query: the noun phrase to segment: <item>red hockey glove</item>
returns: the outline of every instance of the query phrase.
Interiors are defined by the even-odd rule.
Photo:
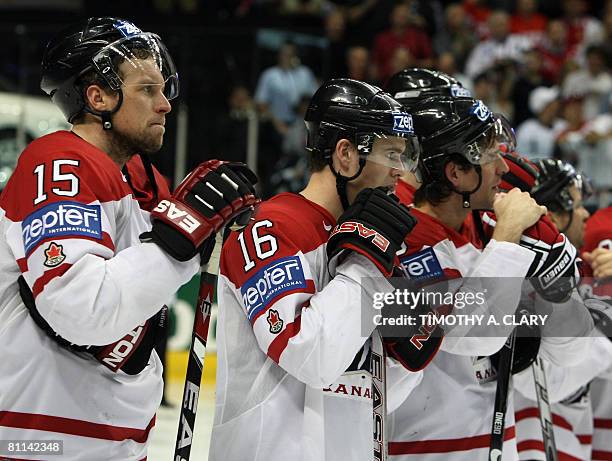
[[[533,226],[525,230],[519,242],[520,245],[533,251],[536,256],[529,269],[527,275],[536,291],[545,299],[554,303],[560,303],[568,300],[572,291],[577,286],[580,277],[578,269],[577,252],[575,248],[564,235],[559,232],[549,217],[545,215]],[[483,215],[483,220],[486,226],[495,227],[495,216],[488,212]]]
[[[384,190],[367,188],[361,191],[357,196],[354,202],[338,219],[338,223],[330,235],[327,245],[327,253],[330,260],[344,250],[350,250],[355,251],[369,258],[381,271],[386,277],[390,277],[394,266],[399,263],[396,253],[400,248],[405,238],[412,229],[416,223],[416,219],[409,213],[408,208],[401,204],[396,196],[387,194]]]
[[[531,192],[535,184],[538,174],[538,169],[531,161],[515,152],[510,153],[503,153],[502,156],[509,169],[509,171],[502,176],[502,180],[500,186],[499,186],[502,191],[509,191],[515,187],[517,187],[524,192]]]
[[[161,201],[152,212],[153,226],[151,232],[141,235],[141,241],[151,240],[156,243],[178,261],[187,261],[208,247],[207,240],[225,226],[244,213],[252,213],[260,200],[257,196],[253,186],[257,181],[256,175],[243,163],[230,163],[217,160],[211,160],[202,163],[187,176],[177,188],[170,199]],[[240,216],[242,222],[244,217]]]

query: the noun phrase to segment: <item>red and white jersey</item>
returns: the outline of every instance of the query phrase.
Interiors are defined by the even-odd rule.
[[[594,420],[594,428],[592,454],[592,460],[612,460],[612,372],[602,374],[591,383],[591,398]],[[598,211],[587,220],[585,231],[583,251],[592,251],[597,248],[606,248],[612,250],[612,206]],[[608,298],[612,295],[610,282],[603,285],[591,284],[591,290],[594,295]],[[592,272],[589,266],[585,263],[585,273],[590,276]]]
[[[169,257],[155,244],[139,242],[139,235],[151,227],[148,213],[141,211],[118,166],[104,153],[71,132],[60,131],[35,140],[21,155],[17,167],[0,199],[0,351],[0,440],[63,440],[63,460],[99,459],[112,460],[143,460],[146,456],[146,443],[162,393],[161,364],[154,352],[145,369],[137,375],[113,372],[89,355],[75,353],[60,346],[35,324],[18,291],[17,278],[22,275],[34,296],[37,310],[50,327],[64,339],[77,345],[105,345],[118,341],[159,311],[180,285],[188,281],[198,271],[198,260],[180,264]],[[116,354],[128,354],[132,344],[121,342]]]
[[[284,193],[264,202],[250,225],[239,233],[233,233],[223,247],[218,286],[219,317],[217,327],[217,360],[216,409],[209,456],[210,461],[277,460],[371,460],[373,455],[371,378],[368,371],[369,337],[374,327],[362,323],[360,297],[371,296],[371,290],[384,292],[393,290],[373,263],[362,255],[353,252],[336,268],[329,268],[325,245],[336,220],[325,209],[297,194]],[[400,381],[401,392],[409,391],[420,380],[420,373],[410,373],[396,365],[387,380]]]
[[[593,380],[590,387],[591,393],[591,400],[593,412],[593,422],[594,428],[592,448],[592,460],[612,460],[612,373],[608,372]]]
[[[555,365],[544,359],[548,397],[551,403],[552,420],[556,446],[560,460],[582,460],[586,461],[591,459],[591,444],[593,436],[593,416],[588,385],[594,378],[612,366],[612,343],[598,332],[594,332],[589,353],[584,355],[583,361],[572,366],[562,367]],[[521,460],[546,460],[532,371],[531,367],[514,376],[515,391],[515,410],[517,445]]]
[[[493,337],[444,338],[440,351],[423,371],[423,380],[390,416],[389,454],[393,460],[444,461],[451,459],[455,461],[487,459],[496,384],[486,378],[491,375],[491,364],[488,357],[477,359],[476,356],[489,356],[501,348],[513,327],[504,327]],[[442,277],[502,277],[524,278],[533,258],[530,251],[512,243],[491,241],[484,250],[472,242],[472,229],[465,226],[460,233],[419,210],[412,210],[418,222],[406,239],[407,253],[399,258],[410,276],[424,278],[434,282]],[[520,298],[520,283],[513,289],[498,283],[488,288],[489,299],[504,300],[499,304],[509,313],[514,313]],[[503,460],[517,460],[512,396],[509,397]]]

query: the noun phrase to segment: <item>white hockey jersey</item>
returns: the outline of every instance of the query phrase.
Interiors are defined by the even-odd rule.
[[[607,370],[594,380],[591,385],[591,398],[594,420],[594,428],[592,454],[592,460],[612,460],[612,370]],[[583,251],[592,251],[596,248],[612,249],[612,206],[599,210],[587,221],[584,238],[584,243]],[[612,283],[608,283],[590,286],[590,294],[607,299],[612,298]],[[590,266],[585,265],[586,275],[591,276],[592,272]],[[587,279],[587,284],[595,281]]]
[[[390,417],[390,434],[389,452],[393,460],[443,461],[451,460],[455,461],[487,459],[496,385],[494,381],[488,382],[485,376],[492,372],[489,358],[476,360],[476,356],[489,356],[501,348],[512,328],[507,326],[505,331],[498,332],[499,337],[487,338],[472,337],[462,338],[444,338],[440,351],[423,372],[423,380]],[[472,228],[464,227],[461,234],[436,219],[418,210],[412,210],[418,223],[406,240],[408,251],[401,259],[411,277],[429,277],[433,283],[443,275],[450,277],[512,277],[518,280],[524,277],[533,258],[530,251],[512,243],[491,241],[483,251],[471,242]],[[496,288],[492,286],[487,295],[491,299],[506,298],[497,307],[504,306],[508,313],[514,313],[520,298],[520,285],[509,287],[498,283]],[[517,460],[512,400],[510,397],[505,425],[503,460]]]
[[[280,194],[262,204],[252,223],[240,233],[231,235],[223,248],[218,286],[219,315],[217,329],[218,364],[216,390],[216,409],[209,457],[210,461],[352,460],[371,460],[373,456],[371,379],[368,372],[368,339],[375,325],[362,322],[362,304],[359,297],[371,298],[373,291],[386,292],[393,289],[371,261],[357,253],[351,254],[330,275],[325,244],[336,221],[325,209],[297,194]],[[388,386],[396,397],[390,404],[397,406],[420,379],[420,373],[411,373],[389,360]]]
[[[35,324],[18,291],[17,279],[21,273],[34,296],[38,311],[51,328],[66,340],[78,345],[105,345],[119,340],[156,313],[180,285],[188,281],[198,270],[198,260],[180,264],[169,257],[155,244],[139,242],[139,234],[151,228],[147,213],[141,211],[118,166],[104,153],[71,132],[61,131],[33,141],[20,157],[17,167],[0,199],[0,396],[0,440],[63,440],[63,460],[143,460],[146,456],[146,443],[162,393],[161,364],[155,352],[145,369],[137,375],[113,372],[87,354],[77,354],[60,346]],[[126,352],[130,345],[124,344],[117,353]],[[47,455],[28,459],[50,459]]]
[[[590,382],[612,365],[612,343],[596,331],[591,341],[590,353],[585,355],[580,363],[567,367],[553,365],[544,359],[548,396],[551,403],[552,420],[556,447],[560,459],[575,460],[591,460],[591,444],[593,436],[593,417],[589,387]],[[515,390],[515,411],[517,442],[520,460],[538,460],[545,461],[545,454],[532,370],[529,368],[514,376]]]
[[[424,371],[422,382],[390,417],[391,431],[389,453],[397,460],[437,461],[442,460],[464,461],[488,458],[496,385],[490,378],[492,374],[490,359],[482,356],[490,356],[502,347],[514,326],[503,324],[498,326],[486,325],[480,333],[473,329],[469,337],[446,336],[442,343],[441,350]],[[487,312],[495,312],[495,317],[514,313],[521,298],[522,281],[533,259],[533,253],[515,244],[491,240],[484,250],[474,243],[472,227],[464,225],[460,233],[434,218],[416,209],[412,211],[419,222],[406,239],[408,252],[400,258],[410,278],[418,277],[426,283],[434,283],[442,277],[468,279],[481,278],[483,284],[487,284]],[[542,341],[542,351],[557,362],[568,355],[574,360],[580,355],[571,353],[588,350],[584,343],[576,345],[569,339],[556,340],[546,339]],[[506,416],[503,455],[504,460],[518,460],[515,436],[513,399],[510,394]],[[452,424],[440,423],[450,419]],[[501,284],[499,277],[505,277]],[[584,317],[589,317],[585,310]]]

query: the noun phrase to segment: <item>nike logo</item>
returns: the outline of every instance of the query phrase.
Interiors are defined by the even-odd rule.
[[[323,222],[323,226],[326,232],[327,230],[327,232],[331,231],[332,227],[332,225],[331,224],[327,224],[324,220]]]

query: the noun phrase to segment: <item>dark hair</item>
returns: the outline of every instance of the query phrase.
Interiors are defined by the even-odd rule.
[[[456,164],[461,171],[468,171],[474,167],[465,157],[460,154],[453,154],[447,157],[442,157],[438,160],[434,160],[429,162],[428,166],[430,181],[422,184],[420,188],[416,190],[414,197],[414,203],[418,206],[426,202],[436,206],[444,202],[451,196],[454,191],[453,186],[446,176],[446,165],[451,162]]]

